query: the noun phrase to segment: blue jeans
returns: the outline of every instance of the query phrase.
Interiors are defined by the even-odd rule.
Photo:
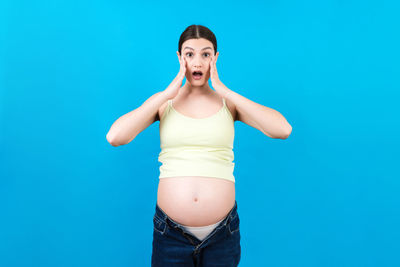
[[[237,211],[237,204],[236,200],[234,206],[229,213],[221,222],[206,238],[201,241],[189,232],[185,230],[182,225],[174,221],[156,204],[156,209],[153,221],[154,228],[153,233],[152,252],[151,267],[173,267],[177,266],[186,267],[200,267],[223,266],[225,267],[238,266],[241,256],[240,236],[239,225],[240,221]]]

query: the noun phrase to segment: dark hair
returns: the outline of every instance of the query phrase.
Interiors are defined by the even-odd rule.
[[[216,38],[214,34],[211,30],[204,26],[200,25],[193,25],[195,24],[188,26],[183,32],[180,37],[178,47],[178,51],[180,55],[181,53],[182,44],[187,40],[192,39],[198,39],[203,38],[208,40],[213,43],[214,49],[214,55],[216,54],[217,50],[217,42]]]

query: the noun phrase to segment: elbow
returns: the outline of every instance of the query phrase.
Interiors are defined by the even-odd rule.
[[[116,139],[115,137],[110,134],[110,131],[106,136],[106,138],[109,144],[110,143],[112,146],[116,147],[121,145]]]
[[[280,134],[275,136],[274,139],[286,139],[291,135],[292,129],[291,125],[288,125],[288,126],[285,131],[284,131]]]
[[[292,126],[290,125],[289,124],[287,131],[286,129],[285,134],[280,138],[283,139],[287,139],[291,134],[292,130]]]
[[[129,143],[137,136],[132,137],[130,140],[124,140],[120,138],[117,138],[116,136],[109,133],[106,136],[107,141],[113,146],[115,147],[128,144]]]

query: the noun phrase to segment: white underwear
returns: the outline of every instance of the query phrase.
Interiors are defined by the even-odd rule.
[[[185,229],[195,236],[201,241],[206,237],[217,227],[219,223],[223,221],[225,218],[221,220],[214,224],[209,225],[205,226],[201,226],[197,227],[193,226],[183,226]]]

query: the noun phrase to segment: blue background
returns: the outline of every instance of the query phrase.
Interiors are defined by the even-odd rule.
[[[166,88],[180,70],[176,54],[180,34],[190,24],[200,24],[208,27],[216,34],[220,55],[217,64],[220,79],[230,89],[256,102],[280,111],[294,128],[287,140],[272,139],[242,122],[235,122],[235,159],[236,195],[241,221],[242,266],[381,266],[400,266],[400,208],[399,155],[399,32],[399,1],[262,1],[228,2],[164,1],[144,3],[140,1],[36,1],[7,0],[0,3],[0,87],[0,128],[0,266],[150,266],[152,234],[159,170],[159,121],[153,124],[126,146],[113,147],[106,140],[107,131],[116,119],[141,105],[150,96]]]

